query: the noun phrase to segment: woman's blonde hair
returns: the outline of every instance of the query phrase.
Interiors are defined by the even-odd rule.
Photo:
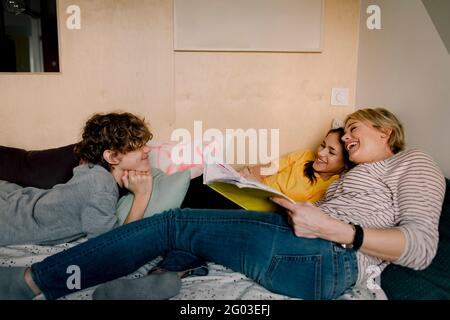
[[[391,129],[392,131],[388,143],[393,153],[395,154],[405,149],[405,135],[404,131],[403,126],[393,113],[383,108],[368,108],[359,110],[349,115],[345,121],[345,125],[350,120],[355,120],[363,122],[369,123],[375,128],[381,131],[383,129]]]

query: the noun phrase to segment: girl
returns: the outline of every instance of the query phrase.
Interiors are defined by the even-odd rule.
[[[341,139],[344,134],[344,128],[337,128],[329,131],[315,153],[310,150],[294,152],[281,158],[278,163],[278,170],[275,174],[266,176],[262,175],[261,171],[265,166],[246,167],[240,173],[245,177],[257,180],[281,192],[296,201],[303,202],[316,202],[321,199],[330,184],[339,178],[339,175],[345,171],[351,169],[353,165],[348,158],[348,154],[345,150],[343,141]]]
[[[261,169],[266,166],[261,165],[250,167],[246,167],[239,173],[244,177],[248,179],[254,179],[263,183],[285,194],[292,199],[296,201],[303,201],[316,202],[323,196],[326,190],[331,183],[338,179],[340,174],[354,166],[349,160],[347,152],[341,139],[344,134],[344,128],[337,128],[329,131],[316,152],[309,150],[304,150],[291,153],[281,158],[278,162],[278,169],[277,173],[267,176],[261,176]],[[237,209],[241,209],[240,207],[203,184],[203,177],[201,176],[192,180],[181,208]]]

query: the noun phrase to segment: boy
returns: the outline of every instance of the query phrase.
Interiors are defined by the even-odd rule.
[[[74,169],[74,174],[71,180],[64,184],[57,185],[48,190],[29,187],[25,188],[0,180],[0,246],[27,244],[35,244],[52,245],[71,241],[85,236],[92,238],[113,228],[119,224],[115,214],[116,206],[119,196],[119,187],[126,188],[135,194],[133,205],[125,223],[141,219],[152,192],[152,181],[148,158],[149,147],[145,145],[153,136],[143,120],[129,113],[94,114],[85,125],[81,140],[76,146],[74,151],[82,160],[82,164]]]

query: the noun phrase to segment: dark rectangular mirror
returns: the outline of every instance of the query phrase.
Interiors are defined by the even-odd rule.
[[[60,72],[58,40],[57,17],[57,11],[56,0],[0,0],[0,72]]]

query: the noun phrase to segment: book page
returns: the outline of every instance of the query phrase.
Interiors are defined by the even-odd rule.
[[[269,194],[276,195],[284,198],[293,203],[296,202],[277,190],[270,187],[260,182],[246,179],[239,174],[236,170],[230,166],[226,164],[215,163],[211,164],[206,163],[204,169],[203,179],[204,184],[210,185],[211,184],[217,182],[227,183],[232,184],[240,188],[249,188],[261,190],[265,191]]]
[[[211,164],[206,163],[204,167],[203,177],[205,185],[209,182],[225,180],[223,181],[232,181],[245,183],[246,179],[242,177],[239,173],[230,166],[226,164],[221,164],[217,163]]]

